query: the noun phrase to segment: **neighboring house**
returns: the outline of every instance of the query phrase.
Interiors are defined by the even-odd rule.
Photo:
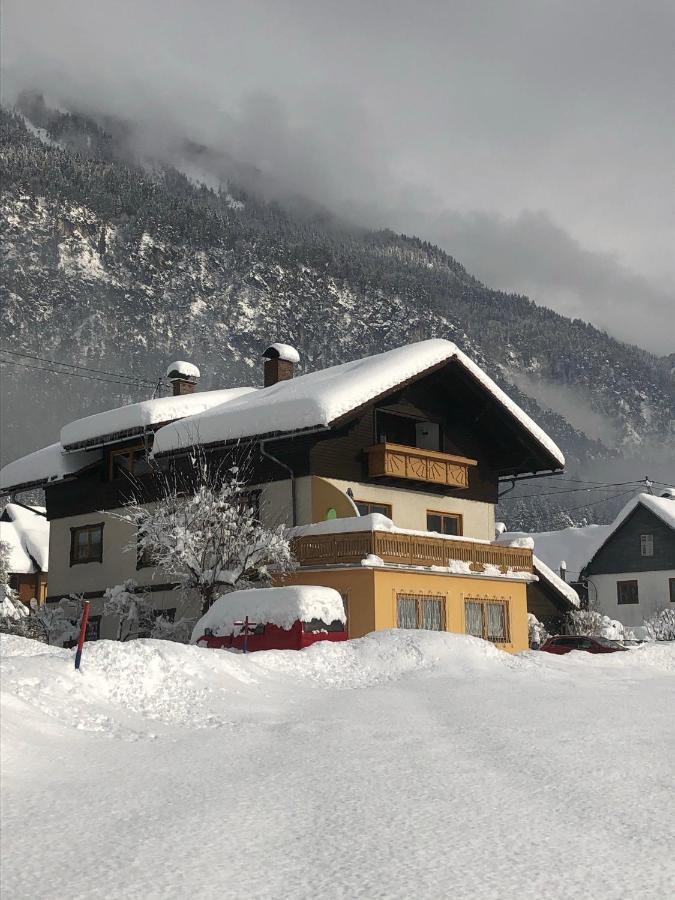
[[[130,472],[151,503],[157,482],[147,468],[147,452],[151,449],[156,464],[187,466],[196,445],[210,457],[225,461],[248,457],[248,480],[266,524],[284,523],[294,529],[294,549],[300,565],[285,583],[322,585],[338,589],[346,602],[350,637],[393,626],[465,632],[485,637],[512,651],[527,648],[526,585],[535,579],[531,549],[505,546],[494,541],[499,479],[561,472],[565,460],[556,445],[477,365],[448,340],[430,340],[294,378],[297,350],[275,343],[264,353],[264,387],[192,393],[199,371],[180,362],[168,367],[176,396],[123,407],[65,425],[59,443],[6,466],[0,474],[0,488],[10,492],[43,485],[51,527],[50,600],[76,592],[92,599],[96,616],[104,589],[131,577],[154,592],[157,608],[176,607],[176,594],[161,573],[123,549],[135,540],[131,527],[113,516],[128,496]],[[103,621],[101,635],[107,636],[113,628]]]
[[[40,507],[29,507],[14,503],[7,503],[0,516],[0,541],[6,543],[9,549],[9,584],[18,594],[20,600],[27,605],[34,598],[41,603],[46,599],[49,549],[49,535],[50,529],[45,509]]]
[[[604,541],[593,551],[581,574],[587,580],[589,604],[596,606],[602,613],[632,629],[641,628],[645,620],[664,608],[675,607],[675,497],[671,491],[660,497],[645,493],[639,494],[628,503],[609,527]]]

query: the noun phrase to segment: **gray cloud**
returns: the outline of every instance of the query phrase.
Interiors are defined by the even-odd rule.
[[[673,341],[666,327],[675,305],[673,170],[675,155],[675,55],[672,51],[675,10],[670,0],[592,0],[578,5],[559,0],[517,0],[502,4],[468,0],[427,0],[423,3],[256,0],[117,0],[113,5],[97,0],[5,0],[3,29],[4,99],[10,101],[23,87],[43,90],[56,103],[134,119],[137,149],[174,158],[184,136],[213,148],[202,160],[205,177],[225,177],[233,170],[251,172],[269,196],[305,195],[345,216],[372,226],[387,225],[437,241],[480,278],[497,287],[530,293],[537,301],[588,320],[618,336],[662,353],[672,351]]]

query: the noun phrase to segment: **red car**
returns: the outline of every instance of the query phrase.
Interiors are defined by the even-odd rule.
[[[628,649],[619,642],[602,637],[592,636],[555,636],[547,639],[539,650],[560,655],[568,653],[573,650],[577,650],[595,654],[620,652]]]
[[[319,641],[344,641],[348,638],[344,623],[337,620],[328,624],[316,618],[309,622],[295,621],[290,629],[284,629],[269,623],[256,625],[247,636],[247,652],[274,649],[288,649],[299,650]],[[243,633],[220,636],[213,635],[207,628],[206,633],[195,642],[200,646],[210,648],[243,650],[245,637]]]

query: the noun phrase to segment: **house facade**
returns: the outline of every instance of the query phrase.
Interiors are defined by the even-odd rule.
[[[666,608],[675,608],[675,497],[672,492],[660,497],[645,493],[640,494],[629,502],[609,528],[609,532],[584,568],[582,574],[587,583],[589,603],[611,618],[617,620],[640,636],[645,621]]]
[[[223,463],[244,460],[249,494],[267,525],[282,523],[291,528],[298,569],[282,581],[338,588],[346,603],[350,637],[388,627],[418,627],[473,633],[514,651],[527,647],[526,585],[536,579],[531,550],[497,544],[494,539],[495,513],[500,480],[560,471],[565,461],[556,445],[453,343],[435,339],[294,378],[298,354],[285,344],[273,344],[264,355],[264,387],[193,393],[199,371],[178,362],[169,367],[176,397],[132,405],[71,423],[62,429],[60,443],[7,466],[0,475],[0,487],[9,492],[44,485],[51,528],[50,601],[78,592],[92,600],[94,617],[101,614],[103,590],[130,577],[152,592],[157,608],[184,613],[195,599],[179,596],[170,580],[135,554],[133,528],[116,516],[129,498],[130,474],[149,504],[157,497],[157,480],[149,464],[150,454],[155,467],[188,466],[196,446],[209,458]],[[100,636],[109,636],[115,626],[100,619]]]

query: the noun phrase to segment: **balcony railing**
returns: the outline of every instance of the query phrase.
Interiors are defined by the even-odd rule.
[[[369,475],[373,477],[391,477],[445,485],[455,488],[467,488],[469,481],[469,467],[478,465],[476,460],[436,451],[390,443],[382,443],[371,447],[367,450]]]
[[[378,531],[364,531],[332,534],[306,535],[296,538],[293,542],[293,552],[301,566],[341,565],[358,564],[370,554],[380,557],[384,563],[415,566],[434,566],[447,567],[450,561],[468,562],[471,572],[482,573],[487,565],[497,566],[504,575],[509,571],[533,572],[532,550],[500,545],[406,533]]]

